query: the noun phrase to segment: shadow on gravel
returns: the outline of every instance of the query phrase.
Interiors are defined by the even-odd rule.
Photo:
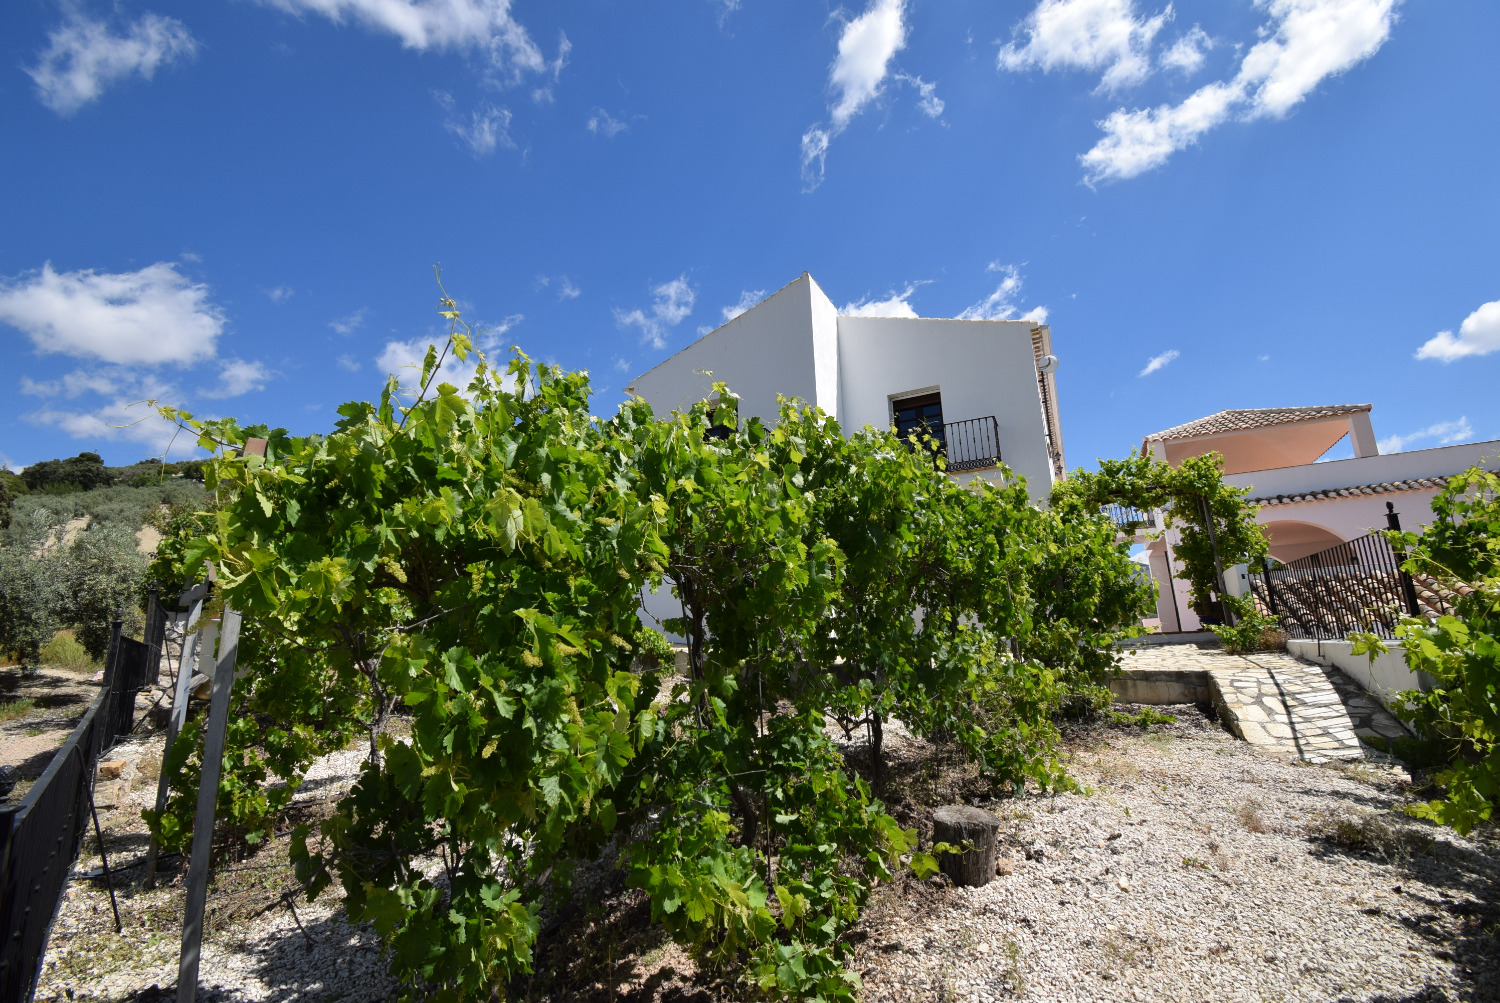
[[[1454,964],[1465,982],[1459,995],[1453,998],[1435,987],[1404,997],[1378,996],[1369,1003],[1422,1003],[1451,1000],[1455,1003],[1490,1003],[1500,999],[1500,866],[1499,845],[1491,841],[1485,852],[1438,839],[1446,831],[1399,817],[1393,825],[1388,816],[1368,818],[1360,822],[1335,822],[1313,837],[1316,845],[1312,855],[1323,858],[1357,858],[1377,860],[1430,887],[1440,889],[1436,896],[1418,894],[1398,886],[1409,910],[1386,912],[1376,907],[1363,910],[1370,915],[1382,915],[1434,945],[1433,955]]]

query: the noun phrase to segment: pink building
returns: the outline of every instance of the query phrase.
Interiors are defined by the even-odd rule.
[[[1271,556],[1286,563],[1386,527],[1386,502],[1393,502],[1404,529],[1416,529],[1432,521],[1431,499],[1450,477],[1474,466],[1500,470],[1500,439],[1380,455],[1370,419],[1371,404],[1229,410],[1145,436],[1142,451],[1174,465],[1189,457],[1217,451],[1225,458],[1225,483],[1250,488],[1250,501],[1260,506],[1258,521],[1268,529]],[[1201,624],[1189,604],[1189,592],[1172,549],[1177,537],[1175,531],[1155,540],[1146,540],[1150,527],[1138,538],[1145,542],[1151,576],[1159,584],[1158,614],[1163,632],[1198,630]],[[1355,454],[1351,459],[1317,461],[1347,435]]]

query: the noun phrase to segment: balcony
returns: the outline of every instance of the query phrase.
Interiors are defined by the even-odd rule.
[[[994,416],[948,422],[921,421],[908,431],[919,437],[930,436],[934,444],[934,452],[945,457],[947,472],[955,473],[998,466],[1001,461],[997,420]]]
[[[1115,504],[1104,507],[1103,514],[1113,521],[1122,532],[1138,532],[1143,529],[1156,529],[1156,523],[1155,512],[1150,510],[1142,511],[1129,506]]]

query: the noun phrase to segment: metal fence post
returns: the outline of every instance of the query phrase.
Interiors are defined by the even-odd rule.
[[[1412,576],[1405,570],[1404,552],[1398,562],[1401,588],[1409,616],[1419,619],[1422,615]],[[1393,502],[1387,500],[1386,504],[1388,529],[1397,532],[1401,531],[1399,515],[1395,510]]]
[[[226,608],[221,616],[219,658],[214,670],[208,727],[205,735],[200,784],[192,839],[180,962],[176,996],[178,1003],[195,1003],[216,804],[237,654],[240,614]]]

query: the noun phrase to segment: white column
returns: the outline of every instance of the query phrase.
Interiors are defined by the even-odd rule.
[[[1369,412],[1358,412],[1348,416],[1348,422],[1349,434],[1355,457],[1368,457],[1380,455],[1376,439],[1374,435]]]

